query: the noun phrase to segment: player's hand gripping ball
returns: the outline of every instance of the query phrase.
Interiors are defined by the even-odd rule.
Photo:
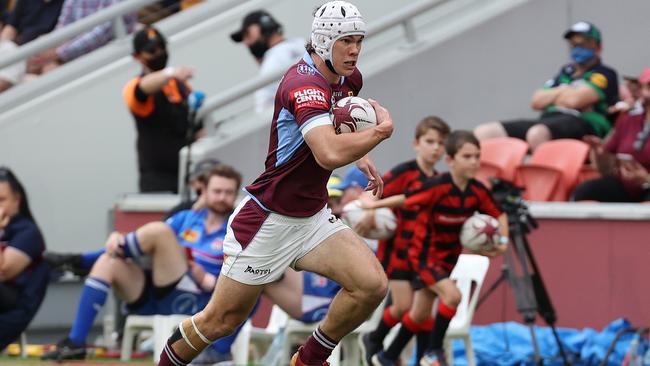
[[[499,242],[500,235],[499,230],[499,224],[498,220],[491,216],[477,213],[465,220],[460,233],[460,241],[463,246],[468,249],[475,252],[486,251],[493,249]]]
[[[375,111],[371,104],[366,100],[362,98],[353,96],[344,98],[338,101],[334,106],[331,113],[332,121],[337,134],[343,133],[358,132],[371,128],[377,125],[377,119]]]
[[[374,210],[374,215],[375,227],[363,237],[370,239],[376,239],[378,240],[387,239],[393,236],[396,228],[396,218],[392,211],[388,208],[382,208]],[[362,218],[364,213],[359,200],[355,200],[348,203],[343,207],[343,211],[341,215],[341,220],[352,229],[354,229]]]

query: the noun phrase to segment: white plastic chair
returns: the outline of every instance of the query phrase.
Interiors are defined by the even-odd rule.
[[[242,328],[237,338],[231,347],[231,352],[236,365],[248,365],[249,347],[251,343],[259,345],[261,344],[267,346],[272,342],[274,337],[281,329],[285,327],[289,317],[285,312],[276,305],[273,305],[268,323],[266,328],[261,328],[253,327],[249,319]]]
[[[484,256],[472,254],[461,254],[458,261],[451,274],[450,278],[454,280],[462,295],[461,302],[454,317],[451,321],[444,340],[444,345],[449,365],[453,365],[453,356],[451,344],[451,339],[462,339],[465,346],[465,350],[468,362],[468,366],[476,366],[476,361],[469,333],[472,320],[477,304],[481,288],[489,266],[489,259]]]
[[[374,330],[379,322],[383,313],[384,303],[382,302],[367,320],[341,340],[328,359],[331,366],[337,366],[341,365],[350,366],[358,366],[362,356],[358,344],[358,338],[364,333]],[[291,350],[290,348],[292,344],[301,343],[315,330],[319,322],[307,324],[294,319],[290,319],[285,330],[285,335],[283,349],[283,364],[288,364]],[[341,347],[344,351],[345,359],[341,361]]]
[[[181,322],[189,317],[188,315],[179,315],[155,315],[149,316],[129,315],[126,320],[121,351],[121,361],[128,361],[131,357],[135,335],[144,330],[152,330],[154,340],[153,355],[154,363],[158,362],[162,351],[168,338],[179,324]],[[252,325],[248,319],[230,348],[233,356],[233,360],[236,365],[248,365],[248,347]]]
[[[160,354],[164,347],[167,339],[182,320],[188,318],[188,315],[155,315],[149,316],[129,315],[126,320],[121,350],[121,361],[128,361],[131,357],[135,335],[144,330],[152,330],[154,339],[153,357],[156,364],[159,360]]]

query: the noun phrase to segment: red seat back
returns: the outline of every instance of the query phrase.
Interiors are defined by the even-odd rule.
[[[484,172],[479,171],[479,176],[483,176],[489,173],[494,174],[487,177],[495,176],[512,182],[515,178],[515,171],[517,166],[520,165],[529,148],[528,144],[522,140],[508,137],[489,139],[481,142],[481,170],[483,170],[483,166],[487,166],[486,171]]]
[[[579,174],[588,154],[589,148],[587,144],[579,140],[565,139],[558,139],[541,144],[534,153],[528,165],[517,168],[516,177],[516,183],[526,188],[525,198],[532,200],[553,201],[566,201],[578,181]]]

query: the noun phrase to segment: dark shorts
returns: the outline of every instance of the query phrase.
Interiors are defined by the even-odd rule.
[[[380,241],[376,254],[389,280],[405,280],[410,281],[414,279],[415,275],[409,261],[408,254],[408,242],[404,242],[391,238],[392,239]]]
[[[508,136],[520,139],[525,140],[528,129],[537,124],[542,124],[548,127],[551,132],[552,139],[559,139],[563,138],[576,139],[581,139],[586,135],[595,135],[596,133],[590,123],[579,117],[569,114],[557,112],[545,113],[538,119],[529,119],[513,120],[502,122],[502,124],[508,135]]]
[[[444,279],[449,278],[453,269],[457,262],[460,254],[460,250],[442,250],[431,247],[423,248],[416,246],[409,251],[409,256],[411,264],[417,277],[412,283],[416,290],[420,287],[429,287]]]
[[[150,272],[145,270],[145,285],[141,294],[135,302],[126,304],[126,312],[130,314],[143,315],[159,315],[182,314],[191,315],[203,309],[209,300],[210,295],[200,291],[190,291],[184,288],[181,283],[189,280],[187,274],[171,284],[163,287],[154,286]]]

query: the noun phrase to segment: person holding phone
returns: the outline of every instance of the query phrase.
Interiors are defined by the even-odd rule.
[[[650,105],[650,68],[645,68],[639,77],[639,82],[641,86],[641,96],[645,112],[637,114],[628,113],[621,115],[612,134],[603,142],[595,136],[586,136],[583,140],[592,146],[591,160],[602,175],[602,177],[582,183],[575,190],[573,199],[577,201],[584,200],[592,200],[604,202],[637,202],[650,201],[650,127],[650,114],[647,109]]]

